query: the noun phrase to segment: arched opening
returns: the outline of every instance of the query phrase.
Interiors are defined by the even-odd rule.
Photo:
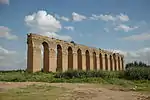
[[[49,48],[48,43],[44,42],[42,43],[43,47],[43,70],[44,72],[48,72],[49,70]]]
[[[78,70],[82,70],[82,53],[80,49],[78,49],[77,54],[77,58],[78,66]]]
[[[103,63],[102,54],[100,52],[99,56],[100,64],[100,68],[102,71],[103,67]]]
[[[116,72],[117,69],[117,65],[116,60],[116,56],[117,55],[113,54],[114,64],[114,68]]]
[[[121,57],[121,58],[122,70],[124,70],[124,68],[123,57]]]
[[[120,67],[120,58],[118,56],[118,70],[122,69]]]
[[[89,52],[90,51],[86,50],[86,70],[89,71],[90,69],[90,57]]]
[[[68,50],[68,70],[73,70],[73,52],[71,47],[69,47]]]
[[[62,70],[62,49],[60,45],[57,45],[57,66],[56,71],[57,71],[61,72]]]
[[[107,71],[108,69],[108,61],[107,54],[105,54],[105,65]]]
[[[93,52],[93,64],[94,70],[97,70],[97,63],[96,52]]]
[[[110,56],[110,68],[111,72],[113,69],[112,58],[111,54]]]

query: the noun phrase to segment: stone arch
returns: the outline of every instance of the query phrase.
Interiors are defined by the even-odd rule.
[[[110,56],[110,68],[111,72],[113,69],[112,58],[111,54]]]
[[[68,47],[68,70],[73,70],[73,51],[71,47]]]
[[[106,53],[105,55],[105,67],[107,71],[108,69],[108,58]]]
[[[94,70],[97,70],[97,63],[96,52],[93,52],[93,64]]]
[[[86,70],[89,71],[90,69],[90,55],[88,50],[87,49],[85,53],[86,57]]]
[[[61,73],[62,69],[62,49],[61,45],[58,44],[57,47],[57,66],[56,71],[60,71]]]
[[[78,70],[82,70],[82,52],[79,48],[77,51],[77,60],[78,66]]]
[[[120,65],[120,57],[118,55],[118,70],[121,70]]]
[[[114,69],[116,72],[117,68],[116,57],[115,53],[114,55],[113,53],[114,65]]]
[[[43,48],[43,70],[44,72],[48,72],[49,70],[49,47],[47,42],[43,42],[42,44]]]
[[[102,71],[103,67],[103,60],[101,52],[99,55],[100,64],[100,68]]]

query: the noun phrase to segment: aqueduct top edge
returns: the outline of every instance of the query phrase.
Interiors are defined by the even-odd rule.
[[[54,38],[50,38],[50,37],[37,34],[33,33],[29,33],[28,35],[27,33],[27,39],[28,37],[27,42],[30,40],[37,39],[38,40],[42,39],[44,43],[44,40],[52,41],[57,42],[62,42],[64,44],[72,45],[74,44],[73,43],[67,41],[61,40]],[[125,56],[119,53],[115,53],[105,50],[99,48],[86,46],[81,44],[77,44],[75,43],[74,45],[77,47],[80,47],[87,48],[93,51],[98,52],[107,53],[105,54],[113,55],[114,54],[118,56],[124,57]]]

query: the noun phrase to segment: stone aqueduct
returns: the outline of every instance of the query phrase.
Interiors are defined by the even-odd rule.
[[[124,70],[124,56],[118,53],[114,53],[104,50],[93,48],[88,47],[83,45],[73,43],[64,41],[35,34],[28,34],[27,37],[28,50],[27,65],[27,70],[30,72],[36,72],[41,70],[42,61],[43,63],[43,70],[46,72],[67,71],[65,70],[111,70],[113,71]],[[41,59],[42,57],[41,50],[41,46],[42,44],[44,49],[43,56],[43,62]]]

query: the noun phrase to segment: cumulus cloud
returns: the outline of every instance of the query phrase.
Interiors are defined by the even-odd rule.
[[[135,61],[141,61],[147,64],[150,64],[150,47],[146,47],[148,48],[144,48],[137,50],[133,51],[129,51],[115,50],[110,50],[113,51],[115,53],[119,53],[124,55],[125,59],[125,63],[127,63]]]
[[[140,34],[132,35],[127,37],[121,38],[124,40],[138,41],[139,40],[150,40],[150,33],[142,33]]]
[[[15,35],[11,34],[11,30],[7,27],[3,26],[0,26],[0,36],[1,38],[5,38],[9,40],[16,40],[18,37]]]
[[[8,4],[9,6],[9,0],[0,0],[0,4]]]
[[[75,21],[81,21],[87,19],[86,16],[73,12],[72,15],[72,20]]]
[[[34,13],[31,15],[25,16],[25,21],[26,25],[30,28],[30,32],[39,33],[37,34],[45,35],[50,37],[53,36],[55,38],[64,39],[62,40],[66,39],[64,40],[69,39],[71,39],[71,37],[67,36],[62,36],[55,33],[59,32],[62,28],[62,26],[59,21],[60,20],[58,20],[53,16],[50,14],[49,14],[45,11],[41,10],[41,11],[36,12],[38,13]]]
[[[128,32],[134,30],[138,28],[137,26],[132,27],[122,24],[121,24],[117,26],[113,29],[117,31],[122,30],[126,32]]]
[[[74,31],[74,27],[72,26],[65,26],[64,28],[68,30]]]
[[[114,16],[110,14],[99,14],[101,15],[91,14],[93,15],[89,18],[92,20],[97,20],[110,21],[119,21],[124,22],[129,21],[129,17],[126,15],[121,13],[118,15]]]

